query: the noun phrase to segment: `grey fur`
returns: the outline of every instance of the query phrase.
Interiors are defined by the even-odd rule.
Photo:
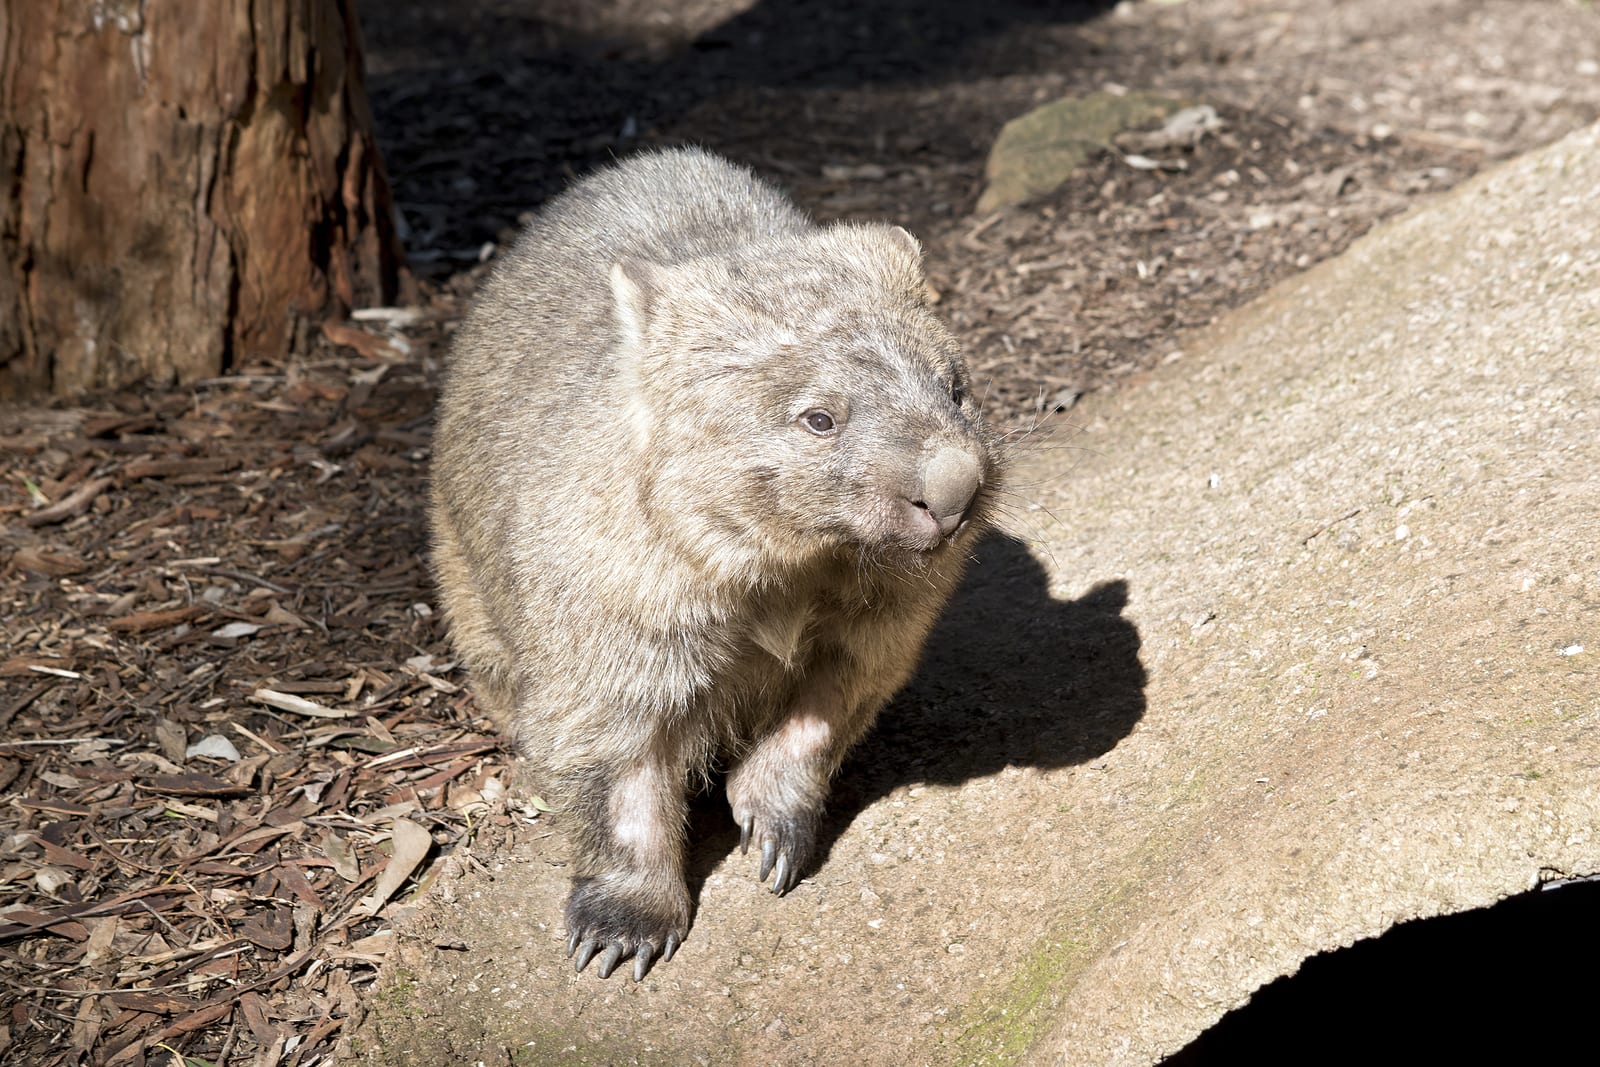
[[[734,817],[774,871],[773,892],[787,892],[810,862],[830,779],[846,752],[913,670],[926,634],[954,585],[995,491],[1000,471],[995,440],[981,420],[955,340],[927,308],[917,243],[896,226],[816,225],[750,172],[696,149],[644,154],[583,181],[547,206],[490,278],[456,338],[440,404],[433,477],[434,567],[444,606],[482,707],[518,744],[572,832],[577,864],[566,920],[579,967],[599,951],[604,971],[637,954],[636,978],[683,940],[691,915],[682,862],[686,793],[724,764]]]

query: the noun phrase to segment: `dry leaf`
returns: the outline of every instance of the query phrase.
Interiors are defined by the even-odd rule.
[[[293,929],[291,912],[288,908],[280,907],[258,912],[237,928],[238,935],[260,947],[280,951],[288,949],[293,943]]]
[[[229,639],[249,636],[253,635],[262,629],[262,624],[240,622],[232,622],[212,632],[212,636]]]
[[[361,868],[348,843],[342,835],[331,831],[322,837],[322,848],[324,856],[333,862],[335,872],[342,878],[353,883],[361,880]]]
[[[278,625],[290,625],[300,629],[309,629],[310,625],[306,620],[282,607],[276,600],[272,600],[267,611],[263,617],[266,623]]]
[[[348,718],[354,716],[355,712],[329,708],[298,696],[269,689],[260,689],[250,695],[252,701],[287,711],[313,717],[332,718]]]
[[[364,358],[371,360],[393,360],[402,358],[405,354],[391,339],[340,323],[328,322],[323,325],[323,334],[334,344],[354,349]]]
[[[115,962],[112,947],[119,931],[120,919],[115,916],[100,918],[86,918],[83,923],[90,930],[90,935],[85,944],[82,962],[88,967],[97,967],[106,962]]]
[[[163,757],[174,765],[176,770],[181,770],[180,766],[185,756],[187,741],[186,731],[182,725],[165,717],[156,719],[155,728],[156,739]]]
[[[420,865],[433,844],[431,834],[419,824],[403,818],[395,821],[392,832],[393,852],[387,865],[378,878],[371,895],[362,899],[357,905],[356,911],[368,915],[377,913]]]
[[[240,758],[240,754],[232,743],[221,734],[211,734],[188,746],[184,753],[185,758],[204,757],[221,759],[236,763]]]

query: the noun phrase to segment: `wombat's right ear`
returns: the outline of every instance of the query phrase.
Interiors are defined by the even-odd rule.
[[[903,227],[897,226],[890,227],[892,236],[899,240],[913,259],[920,263],[923,255],[922,247],[915,237]]]
[[[626,257],[613,264],[609,275],[623,344],[631,347],[641,341],[652,310],[661,291],[661,268],[651,262],[634,257]]]

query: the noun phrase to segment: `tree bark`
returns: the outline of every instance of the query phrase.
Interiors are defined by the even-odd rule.
[[[211,376],[256,357],[278,360],[307,344],[311,326],[360,304],[391,302],[406,277],[366,97],[354,0],[0,0],[0,399],[125,385],[148,377],[165,382]]]

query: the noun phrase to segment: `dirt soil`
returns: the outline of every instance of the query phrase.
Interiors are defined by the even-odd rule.
[[[463,841],[501,848],[549,831],[538,808],[504,799],[510,760],[475,714],[430,603],[422,513],[434,379],[462,304],[516,221],[576,173],[643,145],[700,142],[773,176],[821,218],[890,218],[922,238],[941,306],[967,344],[996,422],[1018,426],[1181,355],[1186,330],[1345,247],[1378,219],[1451,186],[1486,163],[1551,140],[1600,117],[1600,13],[1570,0],[1314,0],[1097,3],[793,0],[665,4],[484,0],[471,4],[372,4],[364,14],[375,112],[426,300],[419,308],[357,317],[308,356],[256,353],[226,379],[0,412],[0,790],[0,1058],[26,1064],[195,1062],[260,1065],[325,1063],[389,948],[392,911]],[[1004,120],[1061,94],[1150,88],[1214,106],[1227,125],[1184,155],[1182,172],[1141,171],[1106,153],[1054,194],[1018,209],[975,215],[987,147]],[[958,781],[1000,769],[926,751],[922,779]],[[1116,742],[1120,712],[1108,709],[1103,747]]]

